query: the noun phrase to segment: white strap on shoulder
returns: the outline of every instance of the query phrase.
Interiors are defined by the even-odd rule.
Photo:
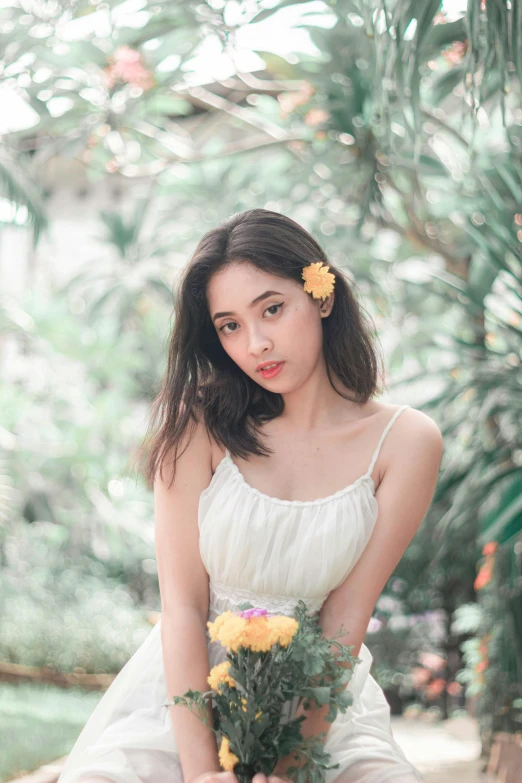
[[[381,436],[372,458],[371,463],[367,472],[368,475],[371,475],[380,451],[383,442],[388,432],[392,426],[394,422],[402,412],[402,411],[411,406],[406,404],[399,407],[394,414],[386,426]]]

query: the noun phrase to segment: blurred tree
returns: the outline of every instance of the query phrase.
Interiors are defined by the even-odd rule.
[[[147,214],[153,202],[150,194],[146,199],[137,200],[132,214],[128,217],[115,211],[101,211],[100,216],[105,228],[105,236],[100,238],[106,249],[111,251],[112,259],[95,259],[71,278],[61,291],[65,296],[82,297],[85,302],[91,323],[100,317],[109,317],[109,321],[118,333],[130,328],[143,329],[142,313],[159,301],[171,310],[173,306],[173,293],[167,282],[169,271],[165,258],[169,248],[158,241],[159,237],[152,230],[144,231]]]

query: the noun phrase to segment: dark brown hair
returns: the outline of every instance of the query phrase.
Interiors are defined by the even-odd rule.
[[[153,404],[149,430],[139,453],[145,461],[143,473],[150,488],[159,469],[161,478],[166,456],[174,449],[173,468],[177,457],[177,448],[188,424],[202,418],[209,434],[217,443],[246,459],[250,453],[266,455],[272,453],[260,440],[258,426],[280,415],[285,407],[282,395],[263,388],[243,372],[222,347],[208,310],[207,286],[212,276],[227,264],[246,261],[269,273],[305,284],[301,275],[304,266],[317,261],[325,262],[336,277],[334,302],[331,314],[323,320],[323,347],[328,377],[333,388],[346,399],[362,404],[383,391],[379,385],[380,359],[374,346],[373,323],[357,300],[342,272],[331,264],[315,239],[296,222],[284,215],[273,211],[257,208],[233,215],[203,236],[182,274],[176,293],[175,319],[169,342],[167,366],[160,390]],[[354,391],[353,398],[334,388],[332,371],[346,387]]]

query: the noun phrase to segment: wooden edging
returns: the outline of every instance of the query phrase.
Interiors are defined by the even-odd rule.
[[[498,732],[494,734],[490,756],[488,764],[487,771],[497,775],[503,783],[520,783],[521,779],[522,761],[522,732],[511,734],[503,732]]]
[[[37,682],[55,685],[66,688],[77,686],[90,690],[100,691],[105,690],[109,687],[117,675],[113,674],[88,674],[80,671],[76,672],[61,672],[43,667],[36,667],[0,662],[0,682]],[[149,611],[145,619],[153,626],[157,624],[161,616],[160,612]]]
[[[13,683],[26,682],[53,684],[60,687],[67,688],[78,686],[88,690],[103,691],[109,687],[116,675],[112,674],[88,674],[80,672],[59,672],[51,669],[0,662],[0,682],[9,682]]]

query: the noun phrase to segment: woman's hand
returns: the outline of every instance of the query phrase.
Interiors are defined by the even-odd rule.
[[[269,783],[292,783],[291,779],[286,777],[280,777],[276,775],[272,774],[267,777],[264,773],[256,773],[252,779],[252,783]]]
[[[238,783],[238,779],[234,773],[230,771],[222,771],[218,772],[214,771],[209,771],[199,775],[190,782],[193,783]]]
[[[199,775],[190,782],[193,783],[238,783],[238,779],[234,773],[230,771],[225,771],[219,772],[209,771]],[[293,783],[290,778],[273,774],[267,777],[264,773],[256,773],[253,778],[252,783]]]

